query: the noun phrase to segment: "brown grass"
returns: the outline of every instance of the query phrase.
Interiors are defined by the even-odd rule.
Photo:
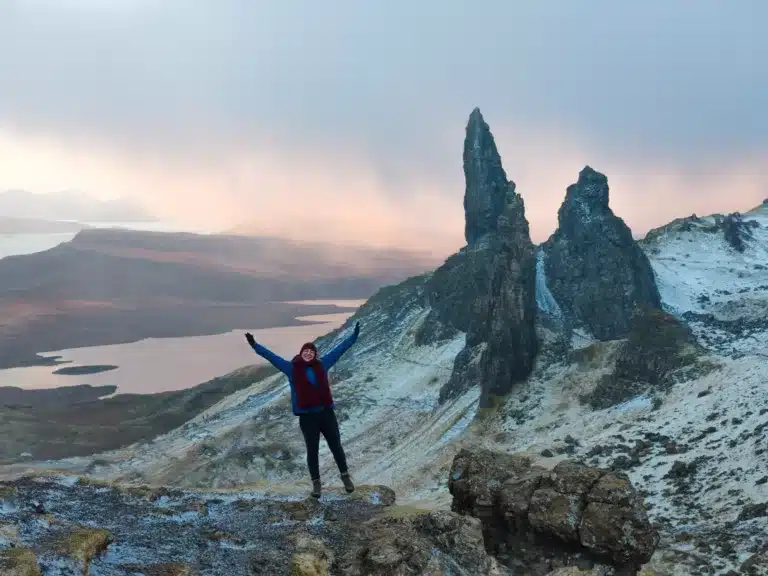
[[[210,381],[187,390],[148,395],[128,394],[56,408],[21,407],[13,409],[0,406],[0,436],[5,440],[0,446],[0,464],[8,464],[18,461],[20,453],[29,452],[38,460],[85,456],[119,448],[141,441],[149,440],[182,425],[225,397],[273,374],[275,369],[265,366],[256,366]]]

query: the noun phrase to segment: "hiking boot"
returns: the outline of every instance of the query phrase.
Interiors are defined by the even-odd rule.
[[[322,488],[320,479],[316,479],[312,481],[313,487],[311,494],[312,497],[319,499],[321,496]]]
[[[341,478],[345,489],[347,493],[352,493],[356,489],[348,473],[342,473]]]

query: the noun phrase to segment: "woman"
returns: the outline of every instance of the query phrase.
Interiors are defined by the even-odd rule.
[[[299,353],[292,361],[288,361],[255,342],[252,334],[245,333],[246,339],[255,352],[264,358],[288,377],[291,393],[293,413],[299,417],[299,424],[304,437],[307,453],[307,462],[313,485],[312,496],[319,499],[321,495],[321,485],[319,467],[319,450],[320,434],[324,436],[339,469],[344,486],[348,493],[353,492],[355,488],[348,471],[345,454],[341,444],[341,439],[327,373],[347,350],[356,342],[360,330],[359,321],[355,326],[353,333],[327,354],[319,358],[314,343],[305,343]]]

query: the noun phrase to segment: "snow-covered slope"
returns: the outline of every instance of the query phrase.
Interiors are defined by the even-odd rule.
[[[728,355],[737,355],[743,353],[766,353],[768,319],[768,208],[762,206],[743,217],[752,239],[747,241],[744,252],[737,251],[726,241],[722,229],[715,223],[721,218],[711,217],[674,223],[650,235],[643,244],[652,262],[665,308],[672,313],[686,319],[692,326],[703,343],[716,352]]]

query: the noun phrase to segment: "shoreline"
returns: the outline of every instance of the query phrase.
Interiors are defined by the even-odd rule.
[[[92,365],[70,366],[64,367],[54,371],[52,374],[56,375],[71,376],[84,376],[106,372],[118,369],[120,367],[116,365],[106,364],[101,365],[95,364],[90,364]]]
[[[293,328],[325,324],[328,320],[317,320],[318,316],[353,313],[359,306],[341,306],[334,304],[308,304],[312,301],[302,301],[302,303],[282,302],[273,302],[278,305],[294,306],[298,308],[290,311],[291,316],[288,320],[280,317],[271,318],[259,324],[258,319],[259,306],[249,306],[254,308],[253,320],[248,325],[223,327],[215,329],[201,329],[177,330],[170,334],[142,336],[127,335],[122,337],[102,338],[91,338],[86,334],[69,347],[49,350],[30,351],[26,353],[26,357],[4,358],[0,355],[0,370],[40,367],[52,367],[72,363],[68,360],[63,360],[62,352],[107,346],[129,345],[149,340],[167,340],[172,339],[217,336],[240,330],[267,330],[283,328]]]
[[[333,312],[292,317],[290,324],[266,328],[250,328],[222,331],[201,336],[147,338],[128,343],[73,348],[40,354],[35,360],[16,367],[0,370],[0,386],[40,391],[67,390],[79,385],[116,386],[114,390],[107,393],[109,397],[128,395],[148,395],[189,390],[199,384],[247,365],[266,366],[266,361],[254,355],[243,339],[241,331],[251,331],[258,341],[283,356],[289,355],[305,341],[313,341],[341,327],[356,312],[352,302],[348,308],[321,306],[306,307]]]

